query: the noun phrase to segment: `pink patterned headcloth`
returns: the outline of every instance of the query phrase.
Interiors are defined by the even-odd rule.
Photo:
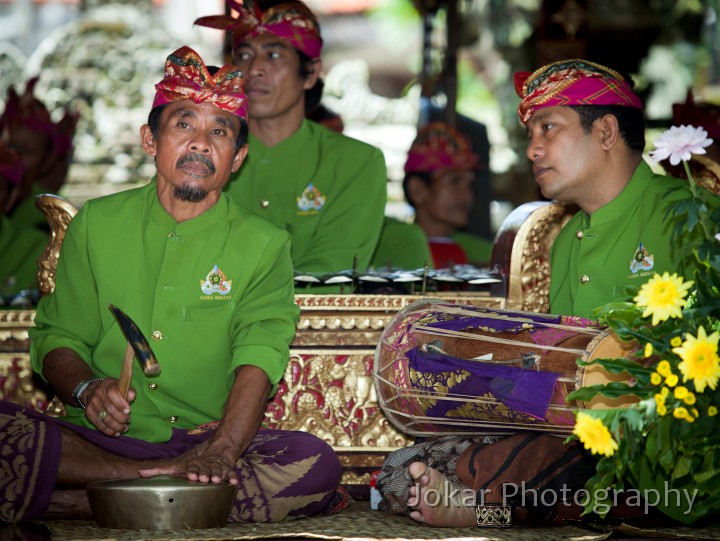
[[[622,75],[607,67],[583,59],[572,59],[552,63],[532,72],[517,72],[514,76],[515,91],[522,100],[517,111],[523,124],[527,122],[535,111],[541,108],[553,106],[604,105],[615,105],[643,109],[642,102]]]
[[[442,169],[450,169],[468,171],[474,169],[478,162],[478,157],[471,149],[470,143],[464,135],[448,124],[441,122],[433,122],[420,128],[415,139],[410,147],[404,169],[405,173],[432,172]]]
[[[254,11],[233,0],[226,0],[227,4],[238,14],[237,18],[227,15],[208,16],[197,19],[194,24],[233,32],[233,51],[239,42],[264,33],[270,33],[288,41],[292,46],[312,59],[316,59],[320,57],[323,41],[320,35],[319,25],[315,16],[305,4],[299,1],[289,1],[272,6],[265,11],[261,11],[259,0],[254,1]]]
[[[196,103],[208,102],[219,108],[247,120],[248,112],[247,97],[244,91],[244,84],[241,71],[235,66],[231,64],[224,65],[212,76],[198,53],[189,47],[184,46],[169,55],[166,61],[163,80],[155,85],[156,93],[152,106],[154,107],[181,100],[188,99]]]
[[[34,90],[39,78],[34,76],[26,84],[25,92],[19,95],[13,87],[8,88],[8,95],[5,109],[0,118],[0,132],[8,138],[7,129],[13,126],[24,126],[47,136],[51,143],[50,150],[54,156],[66,156],[72,149],[72,141],[79,118],[79,114],[66,109],[63,118],[55,124],[52,120],[50,113],[44,103],[35,97]]]

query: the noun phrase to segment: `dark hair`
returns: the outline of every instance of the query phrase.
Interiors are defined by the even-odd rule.
[[[594,121],[607,115],[615,116],[618,122],[619,130],[621,136],[627,146],[632,150],[642,153],[645,147],[645,129],[646,125],[643,110],[632,107],[613,105],[584,105],[582,106],[570,106],[579,114],[581,126],[586,134],[591,132]]]
[[[402,186],[404,195],[407,202],[414,208],[416,208],[415,205],[410,196],[408,187],[410,178],[415,177],[419,178],[423,182],[429,187],[433,186],[432,185],[433,179],[433,174],[430,172],[412,172],[406,174],[403,180]]]
[[[305,111],[306,115],[316,109],[320,104],[324,87],[324,81],[319,77],[313,87],[305,91]],[[305,79],[315,71],[313,65],[315,60],[311,58],[300,50],[295,49],[299,57],[299,74],[302,79]]]
[[[148,117],[148,124],[154,139],[157,140],[159,135],[160,120],[162,113],[168,104],[165,104],[152,108]],[[240,124],[240,128],[236,142],[236,152],[240,150],[247,142],[248,136],[248,127],[247,122],[245,119],[238,117]]]

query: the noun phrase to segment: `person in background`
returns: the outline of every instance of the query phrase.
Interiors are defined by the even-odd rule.
[[[24,93],[19,95],[12,86],[8,90],[5,110],[0,118],[0,138],[11,148],[17,151],[22,161],[24,171],[17,202],[10,217],[15,223],[48,229],[45,217],[35,206],[34,196],[41,193],[57,194],[65,183],[73,152],[73,139],[79,115],[66,109],[63,118],[56,123],[52,121],[50,113],[44,103],[34,96],[34,91],[39,78],[35,77],[28,81]]]
[[[587,60],[573,59],[551,63],[533,72],[515,73],[515,87],[521,101],[517,112],[528,133],[527,157],[532,163],[532,172],[545,198],[576,204],[580,209],[563,228],[552,245],[550,307],[553,314],[591,318],[593,309],[614,300],[629,300],[628,286],[640,286],[656,272],[694,276],[684,265],[681,247],[690,245],[685,238],[672,242],[666,211],[668,204],[690,195],[685,181],[654,174],[641,155],[645,147],[645,126],[642,101],[633,91],[632,81],[612,69]],[[378,485],[385,498],[416,521],[442,527],[492,525],[496,519],[533,520],[557,524],[580,519],[581,506],[566,504],[595,472],[595,459],[573,441],[566,446],[560,438],[522,431],[498,441],[477,441],[426,443],[388,455]],[[561,505],[509,502],[502,497],[503,483],[532,488],[551,487]],[[433,506],[432,501],[449,503]]]
[[[37,259],[42,253],[49,239],[47,232],[38,228],[26,225],[20,225],[9,217],[20,199],[23,174],[23,164],[18,153],[4,142],[0,140],[0,307],[11,305],[14,296],[24,291],[38,289],[37,275],[38,269]]]
[[[86,202],[70,223],[62,245],[53,293],[41,298],[30,334],[31,364],[64,404],[68,415],[61,420],[5,401],[0,402],[0,465],[4,490],[0,491],[0,521],[11,522],[54,516],[91,516],[85,486],[97,480],[145,478],[164,474],[204,483],[230,482],[239,490],[228,518],[229,522],[264,522],[298,518],[332,510],[342,470],[333,448],[309,433],[260,429],[268,401],[284,373],[300,310],[295,304],[289,234],[243,208],[222,191],[231,173],[239,168],[247,153],[247,101],[241,71],[235,66],[207,67],[194,50],[184,46],[167,56],[164,78],[155,85],[156,93],[147,123],[139,129],[143,151],[156,163],[156,177],[144,186]],[[118,382],[127,342],[108,305],[122,308],[146,336],[151,336],[160,374],[151,380],[140,370],[133,370],[128,394],[121,393]]]
[[[406,270],[414,270],[424,268],[427,264],[428,268],[433,268],[432,258],[429,249],[427,239],[423,230],[415,224],[406,222],[390,216],[384,216],[380,237],[370,262],[369,269],[381,272],[401,269]],[[344,124],[339,114],[321,104],[305,115],[307,118],[339,133],[343,132]]]
[[[316,17],[306,5],[300,1],[280,2],[254,2],[254,10],[228,0],[238,18],[220,15],[200,18],[194,24],[232,31],[233,61],[244,72],[249,100],[249,147],[248,158],[226,188],[228,194],[248,209],[289,232],[292,240],[291,252],[295,270],[305,272],[333,272],[355,268],[363,270],[368,267],[380,235],[386,202],[386,170],[383,154],[376,148],[338,133],[305,118],[319,105],[323,86],[320,76],[322,65],[320,57],[323,41]]]
[[[390,271],[399,269],[406,270],[413,270],[422,269],[426,266],[431,269],[435,268],[427,238],[423,229],[414,223],[409,223],[387,215],[384,219],[379,241],[371,261],[371,267],[379,271]]]
[[[470,148],[468,140],[453,127],[441,122],[433,122],[420,128],[409,150],[404,169],[403,188],[407,202],[415,209],[415,223],[421,227],[427,236],[435,268],[446,268],[459,264],[470,264],[480,267],[489,265],[492,248],[492,242],[463,231],[468,223],[470,211],[473,207],[473,187],[477,157]]]

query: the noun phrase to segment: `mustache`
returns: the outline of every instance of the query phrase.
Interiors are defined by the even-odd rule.
[[[213,162],[208,158],[204,155],[200,153],[190,153],[183,156],[177,161],[176,166],[177,168],[181,168],[185,164],[191,162],[198,162],[203,164],[207,167],[211,174],[215,173],[216,169]]]

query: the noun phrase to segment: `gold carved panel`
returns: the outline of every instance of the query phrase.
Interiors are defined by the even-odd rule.
[[[389,450],[408,445],[408,437],[398,432],[384,416],[379,406],[372,377],[374,350],[359,351],[355,350],[318,350],[292,351],[287,371],[276,395],[266,411],[265,423],[268,427],[311,432],[336,448]]]
[[[556,202],[532,202],[524,204],[512,211],[502,225],[496,237],[493,252],[493,264],[498,265],[507,276],[507,309],[544,313],[549,312],[550,270],[550,253],[553,242],[562,228],[578,209],[574,206]]]

